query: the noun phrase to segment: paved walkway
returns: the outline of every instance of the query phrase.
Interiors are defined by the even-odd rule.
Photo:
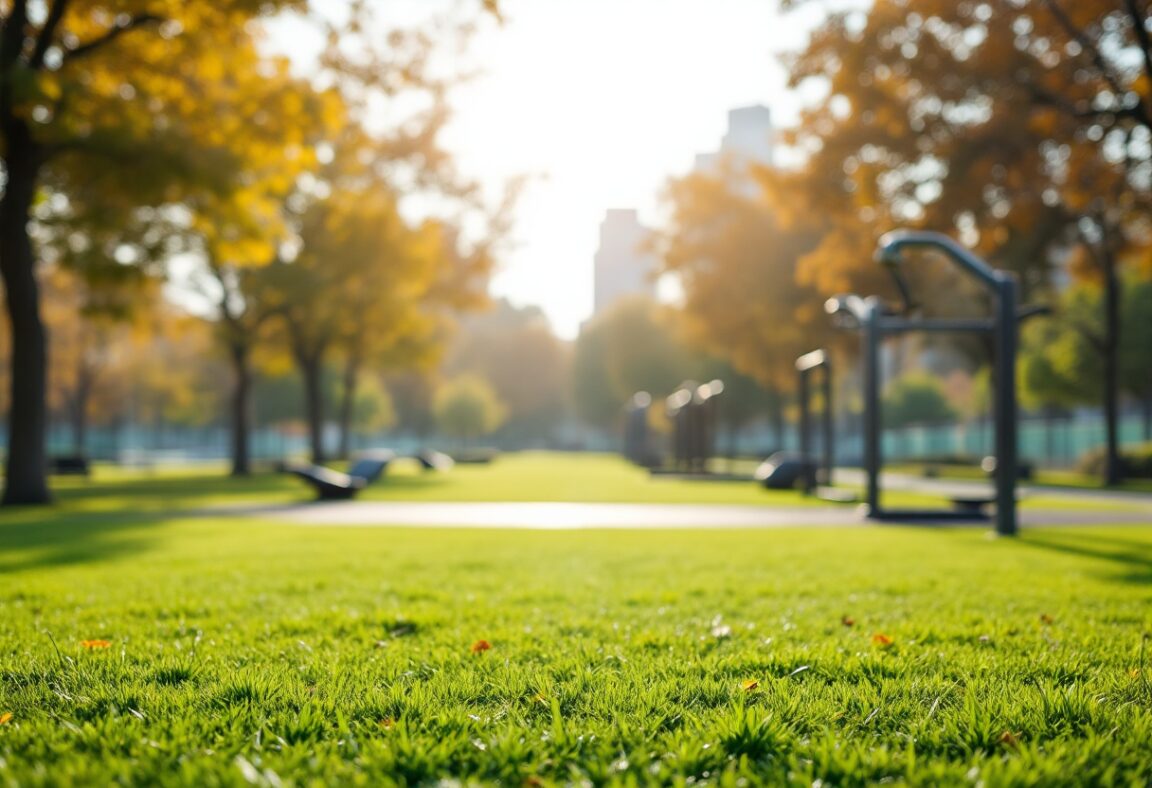
[[[873,524],[860,516],[854,506],[822,507],[779,507],[736,505],[524,502],[450,503],[345,501],[308,503],[245,509],[248,514],[265,515],[303,525],[454,527],[537,529],[735,528],[812,527],[840,527]],[[1019,516],[1023,526],[1074,524],[1152,524],[1152,507],[1145,511],[1094,512],[1083,510],[1022,510]],[[974,520],[972,524],[988,526],[988,521]]]

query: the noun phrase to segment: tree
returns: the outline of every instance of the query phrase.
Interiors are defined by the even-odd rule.
[[[1071,287],[1060,297],[1058,319],[1041,321],[1025,329],[1021,350],[1021,399],[1028,407],[1061,408],[1090,404],[1098,400],[1104,385],[1104,361],[1096,345],[1087,338],[1101,330],[1102,315],[1101,302],[1105,297],[1100,286],[1081,282]],[[1124,280],[1120,327],[1124,340],[1119,349],[1119,386],[1124,393],[1141,405],[1146,436],[1152,429],[1152,321],[1152,280],[1131,276]]]
[[[87,436],[93,401],[102,386],[104,374],[118,366],[132,341],[133,326],[127,321],[125,313],[108,304],[80,277],[55,265],[46,271],[42,279],[45,298],[44,320],[50,348],[47,399],[50,410],[62,416],[71,425],[73,454],[86,454]],[[156,288],[149,288],[140,298],[151,300],[157,298]],[[138,315],[142,308],[135,307],[131,314]],[[125,297],[122,289],[117,295]]]
[[[472,439],[489,434],[498,428],[506,418],[507,410],[487,381],[475,375],[461,375],[443,384],[436,393],[433,407],[437,424],[441,431],[450,436],[459,438],[466,443]]]
[[[574,403],[577,415],[593,426],[608,427],[617,422],[624,406],[637,391],[648,391],[655,399],[671,393],[679,383],[691,377],[693,370],[691,357],[676,332],[671,311],[644,297],[634,297],[621,300],[590,320],[584,327],[575,344],[572,376]]]
[[[387,373],[386,383],[396,415],[396,425],[399,430],[409,433],[422,441],[426,439],[434,427],[434,417],[432,406],[436,385],[432,372],[418,368],[397,370]]]
[[[231,60],[254,45],[244,23],[278,5],[267,0],[225,0],[215,3],[158,3],[145,0],[111,3],[82,3],[72,0],[39,3],[13,0],[0,8],[0,152],[5,178],[0,205],[0,266],[13,345],[7,469],[3,502],[32,504],[48,502],[45,456],[47,354],[31,222],[49,222],[54,212],[75,216],[91,211],[106,217],[119,214],[128,226],[149,220],[138,208],[177,203],[180,184],[190,182],[227,184],[241,154],[233,145],[250,146],[263,122],[260,99],[247,94],[240,102],[233,88]],[[41,189],[49,189],[58,199],[36,202]],[[200,92],[192,101],[192,85]]]
[[[1065,1],[957,3],[942,0],[913,4],[895,0],[879,0],[866,12],[857,9],[831,15],[789,64],[793,86],[814,78],[827,85],[827,96],[803,116],[793,139],[809,155],[801,171],[781,181],[798,215],[820,210],[834,228],[801,263],[799,277],[825,290],[877,277],[879,267],[868,262],[878,234],[899,224],[951,231],[992,261],[1020,273],[1025,294],[1048,285],[1047,267],[1058,252],[1071,253],[1075,271],[1099,280],[1104,292],[1100,329],[1086,336],[1102,359],[1102,398],[1107,426],[1106,483],[1117,481],[1121,262],[1130,250],[1148,246],[1152,164],[1145,152],[1152,136],[1152,55],[1147,24],[1149,5],[1141,0],[1083,3]]]
[[[347,437],[360,369],[371,350],[377,362],[411,361],[436,347],[436,314],[450,290],[440,287],[445,268],[455,269],[455,250],[441,245],[449,235],[440,223],[428,220],[413,228],[400,216],[395,198],[378,183],[371,189],[335,191],[313,199],[299,219],[300,252],[292,262],[282,261],[268,269],[267,287],[283,325],[287,346],[303,380],[313,462],[323,462],[322,430],[325,418],[321,374],[333,353],[342,348],[345,356],[342,420]],[[475,283],[463,277],[456,282],[460,288],[471,288]]]
[[[1128,282],[1124,290],[1125,295],[1121,317],[1124,341],[1120,349],[1119,368],[1120,386],[1140,404],[1143,420],[1143,436],[1145,441],[1152,441],[1152,279],[1136,279]]]
[[[317,149],[345,119],[338,97],[329,92],[314,92],[306,85],[289,77],[285,61],[273,61],[260,77],[264,82],[265,104],[273,117],[292,123],[292,129],[276,128],[265,146],[245,157],[242,185],[223,194],[205,189],[186,200],[193,216],[187,231],[203,267],[195,281],[200,291],[212,301],[218,340],[225,348],[233,382],[228,410],[230,415],[232,476],[247,476],[250,472],[249,436],[251,424],[254,349],[274,310],[267,295],[264,269],[280,259],[281,248],[293,235],[284,206],[300,180],[311,174],[318,164]]]
[[[925,426],[946,423],[953,420],[956,414],[947,400],[939,380],[931,375],[923,374],[907,374],[893,381],[885,390],[883,400],[883,419],[886,427]]]
[[[715,173],[698,172],[669,183],[666,198],[672,208],[670,223],[658,239],[665,270],[678,275],[685,294],[681,319],[688,342],[730,362],[735,370],[749,376],[778,399],[778,392],[791,390],[795,384],[795,358],[831,340],[830,325],[822,310],[822,300],[812,286],[796,284],[794,272],[797,260],[810,251],[818,239],[817,224],[798,221],[788,225],[779,220],[783,208],[775,203],[762,182],[728,164]]]
[[[521,442],[550,439],[556,426],[564,417],[569,390],[570,347],[554,335],[543,313],[536,307],[518,308],[501,299],[491,311],[477,313],[462,319],[457,338],[450,345],[443,367],[446,374],[452,376],[467,372],[481,376],[490,382],[499,397],[508,406],[508,417],[501,430],[502,437]]]

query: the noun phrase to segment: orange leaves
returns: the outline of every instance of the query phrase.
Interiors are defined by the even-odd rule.
[[[847,615],[843,615],[841,619],[841,624],[845,627],[853,627],[855,624],[855,619]]]
[[[91,639],[80,641],[80,645],[84,648],[90,650],[108,649],[111,645],[110,641],[102,639]]]
[[[1018,748],[1019,744],[1018,736],[1010,731],[1005,730],[998,738],[999,743],[1009,748],[1014,749]]]
[[[873,644],[879,648],[886,649],[891,647],[895,644],[893,638],[883,633],[873,633],[871,640]]]
[[[492,644],[486,640],[481,639],[474,642],[470,647],[470,653],[477,654],[490,650],[492,648]]]
[[[0,714],[0,725],[4,725],[9,723],[13,718],[13,712],[5,712]]]

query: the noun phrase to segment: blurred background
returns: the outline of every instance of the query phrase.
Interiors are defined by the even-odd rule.
[[[945,231],[1020,278],[1022,301],[1054,309],[1022,330],[1022,456],[1042,465],[1134,474],[1152,432],[1152,21],[1142,0],[762,1],[288,0],[3,2],[0,108],[4,171],[0,239],[8,319],[0,324],[0,400],[11,499],[36,499],[35,479],[13,473],[50,455],[142,464],[227,460],[237,476],[282,458],[340,459],[362,448],[619,450],[626,404],[641,390],[660,404],[684,381],[724,380],[716,442],[719,455],[758,457],[796,445],[795,358],[823,346],[835,357],[838,458],[860,458],[856,336],[834,330],[821,304],[844,291],[897,297],[872,257],[878,236],[899,226]],[[976,459],[992,451],[987,343],[944,335],[889,339],[884,348],[886,455],[893,460]],[[924,260],[911,283],[923,315],[963,317],[988,313],[985,297],[938,260]],[[671,429],[661,407],[651,408],[650,427],[658,437]],[[1100,463],[1129,451],[1131,463]]]

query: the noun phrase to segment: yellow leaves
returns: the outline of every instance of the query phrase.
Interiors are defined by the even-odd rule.
[[[0,714],[0,725],[4,725],[8,724],[12,720],[14,716],[12,712],[5,712]]]
[[[111,642],[104,639],[90,639],[80,641],[80,645],[87,650],[101,650],[110,648]]]
[[[760,684],[758,680],[754,679],[749,679],[741,683],[741,687],[744,692],[751,692],[759,688]]]

